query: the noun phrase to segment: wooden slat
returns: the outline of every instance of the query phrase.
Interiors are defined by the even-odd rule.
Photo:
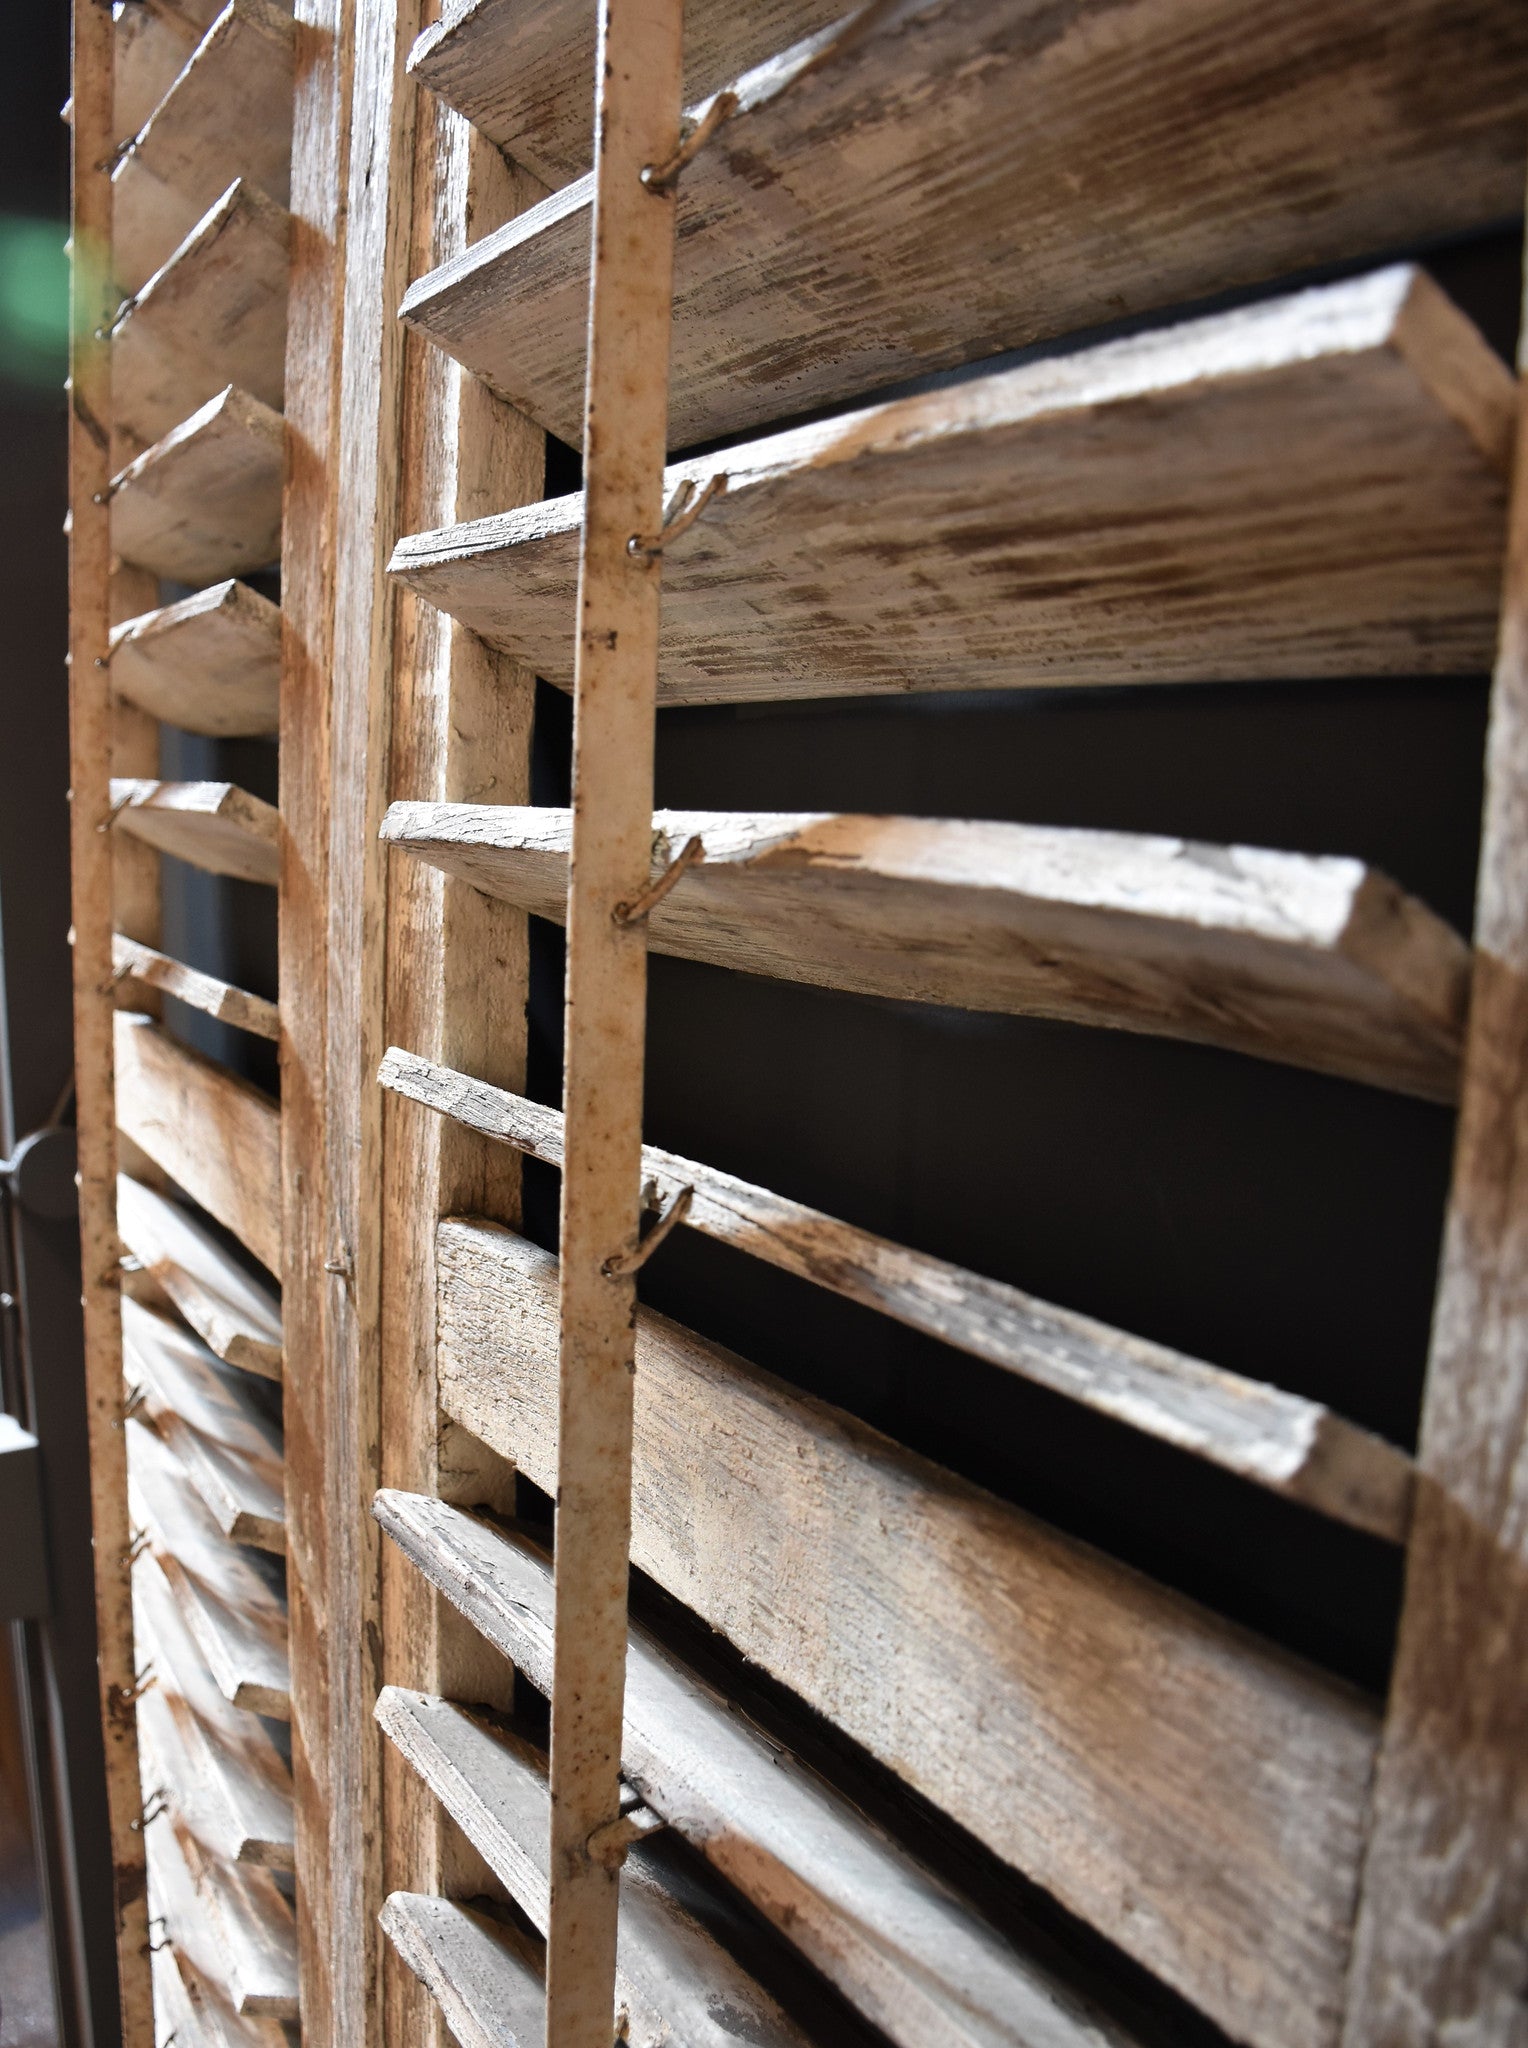
[[[170,1777],[165,1788],[191,1830],[216,1856],[282,1870],[292,1869],[294,1851],[291,1773],[261,1719],[229,1704],[212,1680],[202,1655],[186,1628],[157,1561],[143,1555],[133,1569],[135,1629],[144,1663],[152,1663],[154,1683],[143,1697],[139,1714],[166,1716],[187,1769]],[[165,1747],[154,1737],[162,1757]]]
[[[158,718],[189,731],[219,737],[273,734],[277,723],[281,623],[277,605],[234,579],[225,581],[116,627],[112,637],[111,669],[114,688]]]
[[[219,0],[148,0],[113,11],[109,53],[104,69],[112,105],[108,129],[114,145],[134,136],[166,93],[219,10]]]
[[[156,441],[231,382],[271,407],[281,407],[290,220],[285,210],[247,182],[233,183],[123,310],[112,331],[111,359],[114,432],[126,458]]]
[[[280,414],[231,384],[137,457],[112,481],[112,543],[123,559],[152,570],[157,576],[190,584],[203,584],[270,565],[279,553],[284,426]]]
[[[1513,0],[1459,7],[1454,0],[1363,0],[1336,11],[1313,0],[1268,9],[1244,0],[1135,0],[1112,9],[1107,51],[1090,16],[1041,30],[1037,0],[880,0],[732,82],[742,106],[685,175],[676,289],[670,444],[682,447],[848,398],[878,384],[1269,278],[1510,218],[1519,205],[1528,128],[1528,20]],[[588,177],[415,284],[402,308],[419,328],[553,433],[578,443],[593,181]],[[1194,148],[1181,146],[1183,108],[1192,107]]]
[[[726,474],[730,487],[665,555],[661,703],[1031,685],[1477,673],[1493,653],[1514,388],[1506,368],[1425,275],[1402,267],[1008,370],[669,467],[669,488]],[[572,679],[576,548],[583,501],[576,495],[400,541],[392,568],[413,589],[564,687]]]
[[[660,1209],[691,1189],[684,1224],[857,1302],[1322,1512],[1393,1541],[1404,1541],[1409,1517],[1412,1466],[1403,1452],[1309,1400],[1222,1370],[872,1234],[700,1163],[644,1145],[641,1176],[647,1208]],[[392,1047],[378,1072],[381,1084],[560,1169],[564,1152],[562,1113]]]
[[[187,1960],[198,1977],[219,1988],[236,2014],[282,2020],[298,2019],[294,1913],[268,1871],[212,1858],[185,1827],[168,1814],[150,1833],[150,1869],[156,1915],[164,1920],[163,1934]]]
[[[693,2048],[735,2048],[739,2036],[761,2048],[802,2048],[804,2037],[773,2000],[685,1908],[637,1847],[622,1870],[616,1985],[617,2035],[639,2048],[659,2048],[674,2039]],[[463,1830],[544,1937],[548,1918],[549,1799],[545,1756],[526,1741],[485,1725],[445,1699],[389,1686],[377,1699],[377,1721]]]
[[[603,2048],[610,2030],[617,1947],[619,1855],[599,1855],[595,1837],[617,1823],[630,1521],[633,1327],[645,1049],[646,932],[622,912],[647,886],[663,544],[636,545],[636,536],[656,537],[662,518],[676,200],[672,185],[643,187],[643,168],[664,164],[680,143],[683,0],[599,0],[595,74],[595,197],[582,441],[586,487],[581,507],[575,623],[572,854],[567,878],[563,1080],[567,1151],[562,1179],[557,1458],[556,1630],[550,1749],[551,1885],[546,1964],[546,2048]]]
[[[114,778],[110,787],[115,828],[211,873],[274,886],[279,878],[279,812],[261,799],[227,782],[170,782],[144,778]]]
[[[1469,972],[1468,948],[1442,920],[1364,863],[1151,836],[995,823],[795,813],[655,812],[649,866],[654,878],[697,837],[703,849],[646,921],[654,951],[842,990],[1133,1030],[1233,1049],[1443,1101],[1454,1099]],[[400,803],[391,807],[382,829],[387,840],[535,914],[562,920],[573,832],[566,809]]]
[[[439,21],[417,38],[407,69],[549,187],[556,187],[588,169],[594,156],[590,88],[595,66],[595,8],[585,0],[447,0]],[[690,0],[684,26],[684,92],[689,101],[702,98],[726,84],[735,73],[843,14],[842,0],[756,0],[745,10],[725,6],[721,0]]]
[[[174,1453],[222,1532],[232,1539],[283,1555],[286,1549],[281,1431],[253,1397],[244,1375],[220,1365],[204,1344],[183,1326],[130,1299],[123,1304],[124,1368],[130,1382],[144,1389],[146,1414]]]
[[[276,1104],[259,1090],[177,1042],[146,1017],[118,1011],[116,1021],[116,1111],[119,1128],[275,1274],[281,1271],[279,1180],[280,1115]]]
[[[119,1000],[132,1008],[135,991],[153,988],[223,1022],[272,1041],[279,1037],[279,1014],[275,1004],[192,968],[152,948],[117,934],[113,942],[113,972],[119,983]]]
[[[135,1523],[148,1534],[149,1545],[175,1597],[180,1612],[223,1696],[237,1707],[283,1719],[290,1718],[285,1605],[245,1549],[228,1541],[196,1494],[177,1458],[153,1431],[134,1418],[125,1424],[129,1443],[130,1492]]]
[[[272,1290],[249,1274],[182,1205],[124,1174],[117,1181],[117,1228],[122,1244],[219,1359],[274,1381],[282,1378],[282,1332],[280,1303]]]
[[[379,1922],[400,1957],[428,1988],[461,2048],[540,2048],[545,2038],[542,1974],[529,1942],[507,1927],[446,1899],[396,1892],[384,1902]]]
[[[1419,1439],[1417,1500],[1396,1658],[1375,1785],[1370,1844],[1356,1926],[1344,2048],[1429,2048],[1437,2042],[1512,2043],[1522,2031],[1528,1889],[1528,1703],[1522,1656],[1528,1633],[1528,952],[1528,329],[1519,340],[1519,415],[1511,546],[1503,594],[1501,645],[1492,691],[1472,998],[1460,1117]]]
[[[294,26],[291,11],[268,0],[229,0],[113,172],[113,267],[122,290],[135,292],[179,244],[233,180],[242,177],[283,206],[287,200],[291,143]]]
[[[687,1670],[638,1625],[630,1633],[623,1756],[650,1801],[858,2007],[901,2048],[1126,2048],[1126,2036],[1041,1966],[1008,1946],[958,1897],[903,1851],[854,1806]],[[467,1593],[458,1569],[468,1555],[488,1567],[463,1608],[544,1692],[551,1683],[552,1578],[548,1562],[518,1537],[491,1538],[462,1516],[443,1524],[429,1502],[387,1493],[378,1502],[378,1518],[435,1583]],[[427,1747],[464,1719],[459,1709],[386,1690],[378,1716],[396,1739],[407,1716],[420,1730],[409,1751],[427,1769]],[[470,1724],[472,1779],[461,1790],[463,1816],[481,1796],[477,1742],[490,1740]],[[538,1835],[522,1834],[521,1878],[531,1888]]]
[[[197,1972],[189,1959],[169,1945],[153,1956],[153,1978],[156,2013],[174,2032],[174,2048],[292,2048],[284,2023],[264,2017],[236,2013],[225,1992]]]
[[[1341,1686],[1239,1630],[662,1317],[638,1310],[632,1560],[923,1794],[1247,2042],[1281,2048],[1330,2042],[1338,2007],[1376,1721],[1371,1707]],[[555,1472],[556,1261],[506,1230],[454,1220],[439,1232],[441,1400],[454,1417],[545,1488]]]

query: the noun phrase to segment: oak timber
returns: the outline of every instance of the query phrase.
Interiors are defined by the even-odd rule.
[[[229,0],[113,172],[113,264],[118,283],[126,293],[136,291],[180,243],[233,180],[242,177],[283,206],[288,196],[292,111],[293,23],[291,11],[268,0]]]
[[[1443,1101],[1454,1099],[1469,972],[1468,948],[1439,917],[1360,861],[1073,828],[812,813],[684,812],[652,813],[645,887],[697,838],[703,847],[644,923],[653,951],[830,988],[1137,1031],[1237,1050]],[[543,918],[563,919],[573,827],[565,809],[395,803],[382,826],[386,840]]]
[[[117,1179],[117,1230],[123,1244],[217,1357],[226,1363],[275,1381],[282,1378],[282,1331],[280,1303],[272,1290],[249,1274],[182,1205],[124,1174]]]
[[[282,207],[243,180],[233,183],[119,314],[111,333],[112,425],[126,457],[158,440],[192,411],[232,383],[273,408],[281,407],[290,219]]]
[[[408,60],[409,72],[457,110],[517,162],[554,189],[589,168],[594,155],[589,85],[595,69],[595,8],[586,0],[445,0],[440,19],[418,38]],[[694,101],[724,86],[734,71],[757,62],[844,12],[841,0],[757,0],[745,10],[727,7],[722,0],[690,0],[684,24],[684,95]]]
[[[1455,0],[1259,6],[1252,0],[1133,0],[1110,9],[1107,37],[1091,10],[1024,0],[878,0],[728,83],[741,105],[686,172],[676,266],[670,444],[682,447],[849,398],[891,381],[1297,271],[1511,218],[1519,208],[1528,131],[1528,17],[1510,0],[1459,8]],[[593,179],[587,177],[412,286],[404,316],[552,433],[578,445]],[[494,74],[494,60],[481,53],[468,93]]]
[[[182,1620],[173,1594],[153,1556],[142,1556],[133,1568],[135,1631],[145,1662],[152,1662],[154,1682],[140,1703],[140,1712],[163,1710],[173,1724],[190,1771],[166,1787],[200,1840],[224,1859],[284,1870],[293,1868],[292,1775],[261,1719],[232,1706],[215,1686],[199,1649]]]
[[[118,933],[113,940],[113,973],[130,998],[133,989],[153,988],[227,1024],[273,1041],[279,1036],[279,1015],[275,1004],[192,968],[151,947],[142,945]]]
[[[1393,1541],[1404,1541],[1410,1506],[1411,1462],[1396,1448],[1307,1399],[1211,1366],[932,1257],[912,1251],[708,1166],[644,1145],[641,1178],[646,1207],[661,1210],[690,1189],[684,1224],[924,1332],[1313,1508]],[[381,1084],[560,1169],[563,1156],[562,1113],[392,1048],[378,1073]]]
[[[186,730],[215,737],[262,735],[276,731],[279,683],[280,615],[278,606],[240,582],[229,579],[119,626],[113,630],[111,659],[113,687],[157,717]]]
[[[279,413],[230,384],[129,464],[112,482],[111,527],[113,546],[122,557],[168,579],[198,585],[272,564],[279,553],[284,427]]]
[[[190,1330],[128,1299],[123,1304],[124,1366],[130,1381],[145,1389],[145,1414],[174,1453],[222,1532],[233,1540],[278,1553],[286,1552],[281,1431],[251,1394],[249,1381],[234,1369],[221,1365]]]
[[[461,2048],[540,2048],[545,2038],[543,1976],[528,1939],[468,1908],[442,1898],[394,1892],[381,1907],[380,1924],[399,1955],[429,1989]]]
[[[211,873],[274,886],[279,878],[280,815],[276,808],[229,782],[171,782],[145,778],[112,778],[113,825],[144,842]]]
[[[1521,1653],[1528,1634],[1528,1344],[1524,1344],[1528,1241],[1528,840],[1528,401],[1520,407],[1511,538],[1491,706],[1477,906],[1475,969],[1461,1108],[1419,1438],[1417,1499],[1396,1658],[1376,1776],[1370,1840],[1355,1935],[1343,2048],[1430,2048],[1434,2042],[1511,2042],[1523,2029],[1528,1950],[1528,1707]],[[1528,340],[1519,339],[1519,391],[1528,394]]]
[[[168,1446],[136,1417],[124,1423],[129,1445],[130,1492],[135,1525],[148,1533],[149,1545],[170,1587],[184,1621],[223,1696],[235,1706],[283,1719],[290,1718],[285,1606],[248,1551],[228,1540],[194,1491],[182,1466]]]
[[[591,1852],[596,1833],[618,1821],[631,1487],[633,1330],[646,1024],[646,931],[623,911],[647,886],[664,546],[637,544],[662,527],[676,199],[673,182],[644,185],[643,169],[664,164],[680,145],[683,0],[600,0],[594,77],[595,187],[582,436],[584,472],[575,610],[572,852],[567,875],[563,1077],[566,1152],[560,1207],[556,1596],[550,1756],[550,1889],[546,1965],[546,2048],[607,2048],[616,1968],[620,1860]]]
[[[1369,1704],[1295,1660],[660,1316],[638,1309],[632,1560],[736,1646],[1009,1861],[1256,2048],[1312,2048],[1333,2039],[1376,1728]],[[556,1260],[507,1230],[455,1220],[442,1226],[438,1246],[441,1398],[449,1413],[546,1489],[555,1474]]]
[[[765,2048],[805,2048],[802,2033],[669,1889],[637,1846],[621,1869],[616,1990],[617,2035],[637,2048],[658,2048],[675,2039],[692,2048],[735,2048],[739,2037]],[[391,1686],[378,1697],[378,1723],[455,1819],[543,1937],[547,1927],[549,1804],[545,1756],[519,1737],[491,1728],[448,1700]]]
[[[171,1812],[150,1834],[152,1870],[165,1937],[185,1956],[197,1974],[222,1989],[234,2011],[244,2015],[295,2020],[298,2016],[294,1913],[267,1870],[229,1863],[210,1855],[194,1835]]]
[[[121,1011],[116,1014],[116,1117],[121,1130],[273,1273],[281,1271],[281,1226],[279,1190],[280,1115],[276,1103],[258,1089],[175,1040],[149,1018]]]
[[[728,488],[666,553],[659,701],[670,704],[938,689],[1479,672],[1492,657],[1514,390],[1506,367],[1428,278],[1405,266],[1002,371],[670,466],[668,491],[726,476]],[[391,567],[413,589],[564,687],[572,680],[575,571],[581,495],[401,539]]]
[[[1125,2038],[1042,1965],[1009,1946],[973,1910],[831,1786],[694,1676],[641,1626],[632,1625],[628,1645],[622,1764],[648,1804],[697,1847],[852,2003],[902,2048],[1125,2048]],[[380,1493],[373,1513],[405,1552],[544,1693],[550,1687],[554,1596],[550,1564],[525,1538],[489,1529],[469,1516],[421,1496]]]

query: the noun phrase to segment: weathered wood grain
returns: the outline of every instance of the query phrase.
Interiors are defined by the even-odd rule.
[[[189,731],[219,737],[274,734],[279,714],[280,608],[237,580],[227,580],[114,628],[110,668],[115,689],[159,718]]]
[[[207,1348],[187,1328],[130,1299],[123,1304],[124,1370],[130,1383],[144,1390],[144,1413],[179,1460],[189,1480],[226,1536],[277,1553],[286,1552],[281,1431],[252,1396],[243,1375],[219,1364]]]
[[[284,209],[245,181],[232,184],[120,313],[110,331],[114,450],[122,461],[147,447],[232,382],[273,409],[282,407],[290,218]]]
[[[272,1041],[280,1035],[277,1005],[192,968],[154,949],[117,934],[113,941],[113,972],[118,981],[119,999],[126,1007],[141,1007],[141,990],[152,989],[171,996],[218,1020]]]
[[[661,1317],[638,1310],[632,1560],[889,1767],[1247,2043],[1330,2043],[1336,2027],[1376,1726],[1372,1708],[1332,1681]],[[455,1220],[440,1229],[442,1399],[450,1412],[544,1487],[554,1475],[556,1261],[506,1230]]]
[[[125,467],[111,484],[111,544],[123,558],[168,579],[197,585],[248,572],[276,561],[280,546],[284,422],[270,407],[230,384]]]
[[[292,114],[293,22],[291,11],[268,0],[229,0],[113,171],[113,265],[119,287],[134,293],[164,261],[234,180],[242,177],[283,206],[288,196]]]
[[[261,1719],[229,1704],[213,1681],[202,1656],[180,1615],[173,1592],[153,1556],[141,1556],[133,1568],[135,1631],[144,1663],[152,1663],[154,1683],[143,1696],[139,1713],[165,1725],[151,1734],[150,1745],[163,1760],[169,1744],[178,1746],[180,1767],[163,1776],[164,1789],[191,1832],[217,1857],[282,1870],[293,1868],[292,1775]]]
[[[1312,1401],[1217,1368],[882,1238],[698,1162],[644,1145],[642,1179],[645,1206],[660,1210],[691,1189],[685,1225],[882,1313],[1315,1509],[1394,1541],[1404,1541],[1410,1513],[1411,1467],[1405,1454]],[[381,1084],[560,1169],[563,1157],[563,1120],[560,1112],[392,1047],[378,1072]]]
[[[602,2048],[610,2030],[616,1962],[620,1856],[601,1856],[592,1845],[618,1818],[630,1520],[633,1326],[646,1025],[646,933],[625,911],[647,885],[663,554],[664,483],[675,212],[674,188],[643,186],[643,168],[665,163],[680,143],[683,0],[599,0],[595,85],[595,189],[583,432],[584,474],[575,619],[572,850],[563,905],[567,924],[563,1084],[567,1136],[560,1219],[555,1678],[551,1694],[549,1922],[547,1936],[546,2048]]]
[[[162,1936],[187,1958],[198,1976],[221,1988],[234,2012],[277,2020],[298,2018],[295,1939],[292,1909],[267,1870],[225,1862],[209,1854],[193,1833],[171,1814],[151,1832],[151,1864],[158,1916],[163,1918]]]
[[[543,1978],[529,1941],[480,1914],[442,1898],[395,1892],[384,1902],[379,1923],[401,1958],[428,1988],[461,2048],[540,2048],[545,2039]]]
[[[1495,640],[1513,393],[1507,369],[1425,275],[1404,267],[1005,370],[669,467],[669,489],[726,474],[729,488],[666,556],[659,696],[663,704],[1039,685],[1472,673],[1488,666]],[[410,587],[565,687],[572,679],[575,564],[581,496],[400,540],[391,566]]]
[[[166,93],[219,10],[219,0],[142,0],[114,12],[104,72],[109,106],[108,132],[113,146],[135,135]],[[104,161],[107,176],[111,161],[109,154]]]
[[[175,2030],[175,2048],[290,2048],[290,2037],[283,2022],[261,2016],[238,2014],[230,2003],[225,1990],[197,1972],[190,1959],[169,1943],[152,1957],[155,2009],[160,2019]]]
[[[182,1205],[124,1174],[118,1176],[116,1218],[121,1242],[216,1356],[231,1365],[278,1381],[282,1376],[281,1305],[273,1290],[250,1275]]]
[[[438,21],[419,36],[408,59],[408,71],[471,121],[479,130],[551,188],[560,186],[592,164],[594,127],[591,82],[595,74],[596,9],[591,0],[446,0]],[[755,63],[843,13],[842,0],[757,0],[745,10],[724,7],[718,0],[690,0],[684,26],[684,95],[693,102],[723,87],[735,71]]]
[[[647,874],[654,879],[696,837],[703,848],[645,922],[653,951],[836,989],[1184,1038],[1446,1101],[1454,1099],[1469,974],[1469,949],[1440,918],[1362,862],[1152,836],[998,823],[800,813],[685,812],[652,813]],[[395,803],[381,827],[387,841],[541,917],[562,920],[573,828],[564,809]]]
[[[142,1809],[133,1699],[135,1669],[130,1586],[124,1559],[131,1543],[122,1419],[119,1256],[114,1217],[118,1138],[114,1119],[112,941],[115,928],[113,839],[96,829],[108,809],[115,717],[106,665],[112,616],[112,559],[106,503],[112,389],[106,334],[114,301],[104,261],[71,261],[69,295],[68,491],[68,685],[73,1064],[76,1103],[83,1352],[79,1367],[89,1463],[88,1503],[94,1555],[94,1617],[119,2016],[125,2048],[144,2048],[153,2037],[144,1841],[134,1823]],[[72,116],[70,135],[71,251],[98,254],[109,246],[114,59],[121,27],[105,8],[74,7],[70,33]],[[151,941],[158,931],[146,927],[133,935]]]
[[[116,1117],[121,1130],[274,1273],[281,1272],[282,1246],[279,1188],[280,1112],[270,1097],[203,1056],[179,1044],[149,1018],[121,1011],[116,1014]]]
[[[1528,19],[1511,0],[1257,6],[1246,0],[1136,0],[1111,8],[1106,31],[1091,7],[1024,0],[875,0],[840,23],[728,81],[741,106],[685,174],[676,267],[670,444],[682,447],[852,397],[882,383],[1281,275],[1510,218],[1518,208],[1528,136]],[[592,179],[586,178],[410,288],[404,316],[552,432],[576,445],[582,398]],[[537,11],[501,3],[501,67],[519,54],[508,17]],[[495,75],[480,34],[468,95]],[[469,37],[435,30],[437,53]]]
[[[676,1898],[637,1846],[622,1869],[616,1987],[616,2034],[639,2048],[659,2048],[676,2039],[693,2048],[734,2048],[739,2035],[762,2048],[801,2048],[804,2037],[773,2000]],[[542,1753],[514,1735],[493,1729],[445,1699],[390,1686],[378,1697],[377,1719],[391,1740],[454,1817],[543,1937],[547,1927],[549,1815],[546,1759]]]
[[[1044,1969],[1007,1945],[957,1896],[901,1850],[846,1799],[690,1673],[638,1625],[630,1634],[623,1756],[650,1801],[860,2009],[903,2048],[1126,2048],[1125,2037]],[[378,1503],[379,1518],[427,1574],[437,1575],[540,1690],[550,1687],[553,1590],[548,1562],[517,1538],[488,1539],[482,1598],[456,1576],[457,1538],[477,1557],[482,1533],[459,1517],[443,1526],[429,1503],[388,1493]],[[427,1703],[431,1730],[461,1710],[388,1691],[378,1711],[390,1732],[405,1713],[419,1720]],[[523,1882],[534,1885],[535,1837],[522,1833]]]
[[[247,1552],[226,1538],[190,1484],[183,1467],[168,1446],[142,1422],[132,1418],[124,1424],[128,1439],[129,1487],[134,1523],[142,1530],[174,1596],[183,1619],[223,1696],[237,1707],[283,1719],[290,1717],[285,1605]]]
[[[280,817],[276,808],[229,782],[169,782],[147,778],[114,777],[111,784],[112,822],[116,829],[209,872],[274,886],[279,878]]]
[[[1374,1813],[1354,1948],[1344,2048],[1432,2048],[1432,2043],[1517,2043],[1524,2035],[1528,1971],[1528,1695],[1522,1659],[1528,1636],[1528,1103],[1528,475],[1528,404],[1520,409],[1511,542],[1491,707],[1477,910],[1475,969],[1460,1116],[1418,1450],[1418,1490],[1399,1640],[1375,1784]]]

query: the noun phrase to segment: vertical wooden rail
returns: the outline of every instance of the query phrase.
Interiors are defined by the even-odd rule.
[[[79,1200],[99,1671],[112,1849],[120,1999],[124,2048],[148,2048],[153,2039],[145,1863],[137,1752],[130,1583],[125,1558],[130,1545],[122,1389],[116,1222],[112,959],[113,839],[101,827],[107,817],[114,729],[108,671],[111,552],[106,492],[110,471],[110,357],[105,335],[114,308],[109,278],[114,30],[109,9],[87,0],[75,0],[72,47],[72,281],[70,375],[70,722],[74,1017],[79,1137]]]
[[[681,109],[682,0],[601,0],[596,75],[596,183],[585,432],[586,499],[579,582],[575,701],[572,867],[569,886],[565,1093],[567,1148],[562,1193],[559,1431],[551,1754],[551,1888],[547,1967],[547,2048],[609,2048],[613,2009],[619,1855],[601,1855],[590,1839],[618,1817],[630,1521],[634,1276],[607,1263],[635,1250],[638,1233],[646,988],[646,932],[619,915],[649,884],[661,555],[628,545],[660,529],[666,440],[675,204],[671,189],[648,189],[640,174],[673,154]]]
[[[1345,2048],[1429,2048],[1442,2041],[1505,2047],[1528,2039],[1528,1362],[1528,404],[1520,402],[1513,502],[1497,665],[1492,697],[1473,989],[1460,1120],[1419,1451],[1419,1474],[1398,1650],[1378,1771],[1350,1981]],[[1528,331],[1519,347],[1520,393],[1528,392]]]

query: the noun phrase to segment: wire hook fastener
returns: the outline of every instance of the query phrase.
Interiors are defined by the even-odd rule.
[[[664,1829],[667,1825],[663,1818],[638,1799],[632,1804],[624,1804],[617,1818],[596,1828],[587,1839],[585,1847],[590,1859],[610,1871],[618,1871],[634,1843]]]
[[[122,1705],[130,1705],[159,1682],[151,1660],[143,1667],[135,1672],[133,1685],[129,1686],[118,1687],[118,1695]]]
[[[148,1548],[150,1543],[149,1533],[145,1528],[133,1532],[129,1548],[120,1558],[123,1568],[130,1571]]]
[[[626,544],[628,555],[653,559],[661,557],[669,545],[692,527],[713,500],[726,492],[729,483],[726,472],[719,472],[710,477],[696,497],[694,480],[686,479],[679,484],[665,511],[661,531],[655,536],[630,535]]]
[[[161,1786],[153,1792],[137,1818],[129,1823],[130,1831],[143,1832],[158,1818],[168,1810],[169,1802],[165,1789]]]
[[[618,903],[611,912],[613,922],[620,927],[627,927],[642,921],[664,900],[688,868],[704,862],[704,845],[700,835],[692,835],[675,858],[652,884],[631,901]]]
[[[644,166],[639,174],[641,183],[650,193],[663,194],[672,190],[687,167],[718,131],[738,110],[740,103],[738,95],[729,89],[715,95],[697,124],[662,164]]]
[[[612,1255],[603,1262],[601,1272],[607,1279],[627,1278],[640,1270],[688,1213],[696,1190],[691,1184],[679,1189],[648,1230],[631,1250]]]
[[[119,814],[133,803],[138,793],[139,786],[135,781],[128,788],[112,798],[108,809],[96,826],[96,832],[103,835],[109,832]]]

